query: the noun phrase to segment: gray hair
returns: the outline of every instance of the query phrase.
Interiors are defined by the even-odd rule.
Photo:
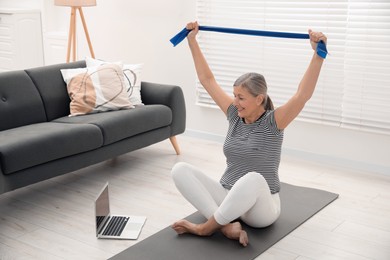
[[[274,108],[273,104],[270,98],[267,93],[267,84],[265,80],[264,76],[258,73],[251,72],[245,74],[241,76],[234,82],[234,86],[240,86],[248,90],[249,93],[255,97],[256,97],[261,94],[265,96],[264,100],[262,104],[266,110],[273,110]]]

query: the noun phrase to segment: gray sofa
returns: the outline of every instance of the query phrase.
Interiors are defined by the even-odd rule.
[[[128,110],[121,110],[73,117],[69,117],[69,106],[70,100],[61,74],[60,69],[85,67],[85,60],[68,63],[17,71],[4,72],[0,73],[0,194],[85,167],[161,141],[170,138],[176,153],[180,153],[174,136],[184,132],[186,115],[184,98],[181,87],[142,82],[141,87],[141,94],[142,100],[145,105]]]

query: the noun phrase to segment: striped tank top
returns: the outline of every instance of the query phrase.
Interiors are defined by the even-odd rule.
[[[283,131],[277,128],[274,116],[274,110],[267,110],[256,122],[249,124],[245,124],[242,118],[238,116],[237,108],[233,104],[229,106],[227,113],[227,118],[229,122],[229,126],[223,149],[227,162],[227,167],[220,181],[223,187],[230,189],[240,177],[244,176],[247,172],[257,172],[263,176],[267,182],[272,194],[279,192],[280,188],[280,183],[278,174],[278,170],[280,162],[281,152],[281,148],[283,140]]]

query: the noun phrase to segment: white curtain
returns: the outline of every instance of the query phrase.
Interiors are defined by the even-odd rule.
[[[204,25],[261,30],[306,33],[309,28],[324,32],[328,37],[328,57],[325,62],[314,94],[300,115],[299,119],[325,124],[356,128],[390,134],[390,1],[328,0],[287,1],[277,0],[261,1],[257,0],[197,0],[197,17],[199,24]],[[244,73],[254,71],[263,74],[267,80],[269,94],[276,107],[282,105],[294,94],[311,58],[312,51],[308,40],[260,37],[226,34],[200,31],[198,39],[211,68],[221,86],[231,95],[234,80]],[[216,106],[197,81],[197,104],[204,106]]]

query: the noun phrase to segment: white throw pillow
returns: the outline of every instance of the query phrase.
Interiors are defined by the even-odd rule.
[[[143,64],[123,64],[123,68],[123,72],[125,76],[125,82],[129,99],[132,105],[136,106],[143,105],[141,97],[141,76]],[[85,58],[87,68],[88,67],[94,67],[99,66],[105,64],[122,64],[121,62],[108,62],[96,59],[89,57]]]
[[[128,98],[126,82],[122,66],[115,64],[104,64],[100,66],[84,68],[70,69],[62,69],[61,72],[64,80],[67,84],[68,93],[71,100],[70,105],[70,116],[81,115],[90,113],[103,112],[113,110],[128,109],[133,107]]]

